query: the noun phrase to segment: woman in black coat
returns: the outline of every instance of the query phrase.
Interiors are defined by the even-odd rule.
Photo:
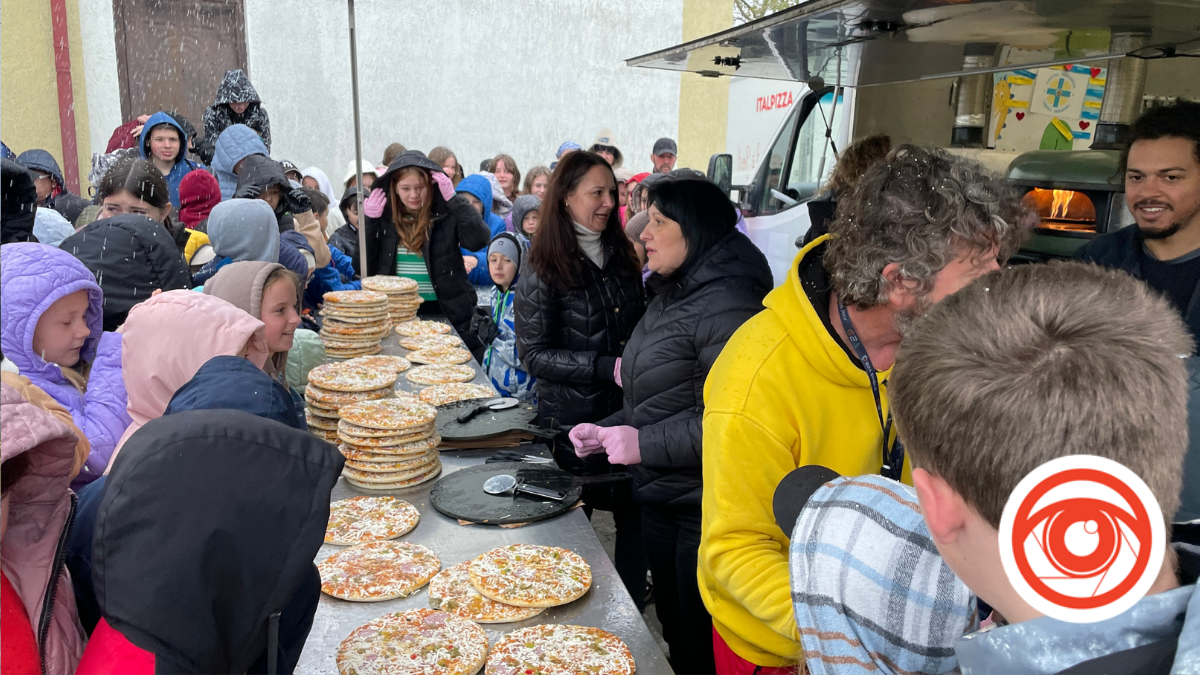
[[[566,431],[571,425],[598,421],[621,409],[621,391],[615,382],[618,359],[644,310],[644,295],[639,262],[620,224],[615,178],[606,160],[593,153],[576,151],[561,161],[553,175],[540,210],[540,223],[532,245],[527,266],[518,283],[514,302],[518,352],[526,370],[538,379],[539,424]],[[644,602],[646,562],[640,539],[640,517],[627,483],[591,486],[584,491],[584,502],[590,507],[613,511],[617,527],[616,568],[638,607]],[[560,467],[579,476],[612,472],[604,455],[580,459],[574,452],[571,443],[561,434],[553,452]]]
[[[441,168],[418,152],[406,152],[398,157],[374,183],[377,187],[364,205],[368,270],[364,276],[397,274],[399,262],[401,276],[415,277],[420,285],[419,291],[426,300],[420,309],[422,314],[442,314],[448,318],[477,360],[481,361],[485,346],[471,328],[477,299],[474,287],[469,281],[460,248],[475,250],[487,247],[491,234],[478,211],[461,196],[441,188],[443,183],[450,184]]]
[[[623,409],[595,425],[577,425],[570,435],[578,453],[587,456],[606,455],[612,464],[625,465],[633,476],[634,499],[642,505],[643,535],[656,591],[656,607],[670,651],[673,669],[682,673],[714,673],[711,620],[698,590],[696,571],[701,521],[703,392],[708,373],[729,338],[748,319],[763,309],[762,300],[772,287],[772,275],[766,258],[735,226],[738,217],[727,197],[707,179],[664,179],[650,189],[650,222],[641,234],[653,274],[646,283],[653,298],[624,349],[620,377],[624,396]]]

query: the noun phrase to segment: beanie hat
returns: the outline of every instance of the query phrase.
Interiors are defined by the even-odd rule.
[[[640,235],[648,224],[649,220],[649,214],[648,210],[643,210],[629,219],[626,225],[625,230],[626,235],[631,239],[635,241],[640,241]]]
[[[513,229],[518,232],[524,234],[523,221],[526,215],[539,209],[541,204],[541,199],[535,195],[528,194],[520,196],[513,201],[512,216],[512,221]]]
[[[582,150],[580,144],[572,141],[567,141],[560,145],[556,153],[556,159],[561,159],[564,154],[571,151]]]
[[[521,267],[523,255],[523,247],[512,233],[502,232],[494,237],[487,250],[487,255],[490,259],[491,253],[499,253],[507,258],[514,263],[519,271]]]
[[[207,231],[216,255],[221,258],[230,257],[233,261],[252,260],[264,262],[279,262],[280,238],[276,216],[270,206],[264,200],[239,198],[221,202],[210,211]]]
[[[209,216],[211,211],[221,200],[219,183],[213,175],[202,169],[197,169],[186,174],[181,181],[179,187],[179,199],[180,203],[179,218],[188,228],[193,228]]]

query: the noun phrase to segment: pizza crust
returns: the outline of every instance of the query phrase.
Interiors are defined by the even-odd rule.
[[[333,502],[330,507],[330,517],[325,536],[325,543],[337,545],[353,545],[361,543],[394,539],[404,535],[416,527],[420,517],[419,511],[411,503],[388,496],[358,496]]]
[[[440,561],[431,550],[418,544],[386,540],[357,544],[331,555],[317,565],[324,593],[340,599],[359,602],[375,602],[407,597],[425,585],[440,569]]]
[[[627,645],[618,636],[599,628],[560,624],[545,624],[516,630],[500,638],[492,648],[487,659],[487,675],[525,675],[529,673],[540,675],[576,675],[583,672],[592,675],[633,675],[636,671],[636,663]]]
[[[410,488],[424,483],[435,478],[440,474],[442,466],[440,460],[434,464],[433,470],[422,476],[415,477],[407,480],[391,483],[370,483],[362,482],[350,477],[345,477],[349,483],[361,489],[370,490],[393,490]]]
[[[416,609],[382,616],[354,630],[339,646],[336,661],[340,675],[475,675],[483,666],[487,658],[488,646],[486,633],[475,623],[449,613],[430,609]]]
[[[470,570],[471,583],[482,595],[502,603],[526,607],[553,607],[569,603],[583,596],[591,588],[592,572],[586,560],[574,552],[562,548],[527,544],[515,544],[493,549],[471,561]]]
[[[496,602],[480,594],[470,583],[469,568],[470,560],[445,569],[440,572],[430,580],[428,592],[430,606],[482,624],[509,623],[529,619],[543,612],[544,608],[527,608]]]
[[[441,437],[435,433],[433,435],[425,439],[394,446],[365,446],[369,449],[364,449],[347,444],[342,444],[339,448],[345,458],[358,462],[393,462],[403,457],[410,457],[425,454],[437,448],[441,442]]]

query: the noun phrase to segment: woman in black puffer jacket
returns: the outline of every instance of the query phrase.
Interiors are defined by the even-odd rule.
[[[477,210],[449,186],[450,197],[446,197],[441,184],[450,184],[440,167],[418,152],[410,151],[399,156],[375,182],[377,187],[364,205],[368,270],[364,276],[400,274],[418,279],[419,292],[426,301],[421,307],[421,313],[441,313],[450,321],[477,360],[481,362],[485,347],[472,325],[477,299],[474,287],[469,281],[460,247],[475,251],[486,247],[490,241],[490,231]]]
[[[683,673],[714,673],[711,620],[699,593],[695,571],[700,537],[702,477],[702,424],[705,380],[726,342],[745,321],[763,309],[762,300],[772,287],[772,275],[767,260],[749,239],[735,229],[737,213],[718,187],[703,179],[664,179],[650,188],[650,222],[642,233],[652,274],[647,283],[653,299],[624,349],[620,380],[624,388],[624,409],[595,425],[577,425],[570,435],[580,454],[606,455],[613,464],[626,465],[633,476],[634,499],[642,505],[643,536],[656,589],[657,608],[675,671]]]
[[[527,269],[518,282],[514,304],[518,351],[525,369],[539,380],[537,387],[540,425],[565,429],[575,424],[597,421],[621,409],[621,390],[615,383],[617,362],[645,307],[640,265],[619,221],[615,178],[607,162],[598,154],[576,151],[561,162],[554,173],[540,210],[539,226],[531,248]],[[645,557],[640,538],[640,516],[632,498],[629,483],[589,486],[583,494],[588,507],[613,511],[617,529],[615,566],[639,609],[645,597]],[[579,476],[612,472],[604,455],[580,459],[563,433],[555,444],[554,455],[560,467]]]

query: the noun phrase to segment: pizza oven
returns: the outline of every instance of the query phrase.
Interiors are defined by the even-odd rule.
[[[1119,152],[1110,150],[1087,150],[1083,151],[1036,151],[1021,154],[1009,165],[1006,177],[1010,183],[1022,190],[1024,203],[1040,217],[1035,231],[1021,251],[1022,257],[1032,260],[1073,257],[1076,252],[1096,235],[1114,231],[1133,222],[1125,204],[1123,178],[1119,173]]]

